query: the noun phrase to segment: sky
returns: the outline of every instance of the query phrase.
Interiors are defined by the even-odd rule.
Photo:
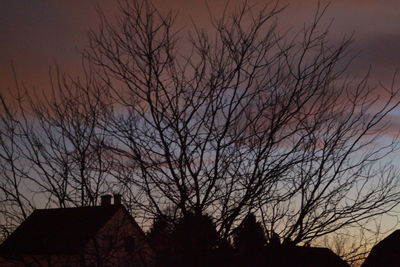
[[[56,62],[63,70],[74,73],[80,66],[80,51],[85,47],[87,31],[91,28],[95,28],[98,22],[97,9],[102,8],[107,15],[115,13],[117,0],[107,0],[0,0],[0,93],[8,92],[14,88],[12,65],[15,69],[19,80],[23,81],[27,86],[32,88],[45,87],[48,83],[48,76],[49,66]],[[388,81],[396,69],[400,68],[400,0],[332,0],[325,18],[329,20],[333,19],[332,39],[340,38],[344,34],[354,34],[353,51],[360,54],[351,69],[356,73],[364,73],[371,65],[374,71],[374,79]],[[179,23],[184,24],[189,23],[191,18],[198,23],[206,23],[209,18],[204,0],[153,0],[153,3],[163,11],[170,9],[177,11],[179,15]],[[280,3],[290,5],[280,16],[281,26],[286,27],[300,26],[309,19],[315,10],[317,1],[311,0],[287,0]],[[226,0],[208,0],[208,4],[216,14],[225,4]],[[244,1],[236,0],[231,0],[229,5],[234,6]]]
[[[91,29],[96,29],[99,24],[98,15],[99,8],[111,19],[117,12],[118,0],[0,0],[0,94],[5,95],[15,91],[14,70],[19,84],[23,83],[28,90],[32,91],[49,88],[49,73],[50,67],[56,64],[64,71],[73,75],[79,74],[81,66],[81,52],[87,44],[87,32]],[[345,35],[353,35],[352,53],[358,55],[354,61],[350,71],[355,75],[363,75],[372,67],[371,84],[380,86],[379,82],[389,85],[396,70],[400,70],[400,0],[333,0],[329,2],[325,0],[321,0],[322,5],[329,4],[329,8],[324,18],[325,22],[334,21],[330,34],[330,39],[334,42],[341,39]],[[178,14],[177,23],[185,29],[189,29],[192,20],[201,26],[209,26],[209,17],[207,3],[214,15],[221,11],[226,4],[227,0],[151,0],[163,13],[172,10]],[[279,4],[289,6],[279,15],[279,25],[283,28],[299,28],[311,19],[317,7],[318,0],[281,0]],[[388,117],[393,128],[393,132],[398,130],[400,115],[400,109],[395,111]],[[244,0],[230,0],[230,8],[243,4]],[[264,4],[266,0],[247,0],[253,3]],[[400,87],[400,76],[397,83]]]
[[[48,72],[51,65],[56,63],[64,70],[73,74],[78,74],[81,62],[80,52],[85,47],[87,40],[87,31],[98,26],[98,16],[96,10],[100,7],[109,16],[116,12],[117,0],[0,0],[0,94],[7,94],[15,89],[12,66],[14,66],[18,80],[23,81],[29,90],[37,88],[46,88],[49,83]],[[354,34],[353,52],[359,54],[351,69],[354,74],[365,73],[371,66],[373,71],[372,82],[378,82],[389,83],[396,69],[400,69],[400,0],[332,0],[325,18],[327,22],[333,20],[331,35],[332,41],[338,40],[345,34]],[[202,25],[207,25],[209,18],[204,0],[153,0],[153,3],[163,11],[170,9],[177,11],[179,15],[179,23],[183,26],[190,23],[191,19]],[[282,4],[289,3],[288,8],[280,14],[281,27],[300,27],[314,15],[318,0],[281,0]],[[208,0],[208,4],[213,12],[217,13],[225,4],[226,0]],[[393,125],[399,126],[400,109],[390,115]],[[234,6],[244,1],[238,0],[231,0],[230,4]]]

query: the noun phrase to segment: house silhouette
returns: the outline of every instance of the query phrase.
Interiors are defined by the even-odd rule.
[[[362,267],[396,267],[400,266],[400,230],[396,230],[373,247],[364,263],[363,263]]]
[[[266,263],[265,267],[332,267],[349,267],[351,266],[328,248],[318,247],[296,246],[280,246],[278,247],[274,247],[266,248]]]
[[[151,266],[154,256],[142,230],[120,202],[120,195],[114,195],[114,205],[111,205],[111,195],[102,196],[102,205],[94,207],[60,208],[56,209],[42,209],[36,210],[0,245],[0,266],[61,266],[65,267],[92,266]]]

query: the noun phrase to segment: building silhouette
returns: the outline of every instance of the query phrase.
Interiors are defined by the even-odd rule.
[[[73,267],[90,266],[153,266],[154,253],[147,242],[144,233],[121,203],[121,195],[114,195],[114,205],[111,204],[111,195],[102,196],[102,206],[35,210],[3,243],[0,247],[0,266],[14,267],[19,266],[44,266],[48,267],[53,266]]]
[[[265,258],[266,258],[264,267],[332,267],[349,267],[351,266],[328,248],[317,247],[297,246],[280,246],[274,247],[266,248]]]
[[[400,230],[396,230],[373,247],[364,263],[363,263],[362,267],[396,267],[400,266]]]

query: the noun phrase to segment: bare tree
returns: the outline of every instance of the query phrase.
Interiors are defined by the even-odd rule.
[[[79,206],[91,201],[98,191],[89,186],[88,180],[105,181],[124,194],[130,210],[146,219],[163,214],[164,209],[173,207],[175,216],[206,213],[211,214],[221,236],[228,239],[236,224],[251,211],[262,219],[268,239],[275,234],[296,244],[307,242],[384,213],[399,203],[398,185],[394,169],[382,160],[396,149],[397,141],[381,142],[390,125],[385,117],[399,105],[398,92],[393,83],[389,88],[379,88],[379,96],[368,84],[368,75],[361,80],[353,79],[346,73],[349,68],[348,49],[352,39],[345,37],[338,43],[329,42],[329,28],[320,27],[325,7],[318,7],[312,23],[299,32],[280,32],[278,18],[283,9],[277,2],[261,7],[246,3],[231,12],[227,9],[217,17],[210,15],[213,29],[203,29],[193,24],[187,35],[175,28],[175,14],[163,14],[147,1],[126,1],[120,2],[120,15],[111,21],[102,15],[99,30],[89,33],[89,47],[84,53],[84,78],[57,90],[56,113],[47,110],[51,103],[33,105],[40,114],[37,121],[56,126],[50,129],[42,127],[46,142],[34,137],[40,147],[31,142],[24,151],[26,158],[36,166],[47,165],[35,174],[39,188],[52,188],[51,182],[67,181],[72,191],[64,190],[66,199],[77,192],[80,197]],[[102,151],[110,157],[95,157],[95,169],[86,162],[94,151]],[[64,94],[64,89],[72,87],[78,90],[69,90],[73,95]],[[31,127],[30,136],[36,136],[39,131]],[[77,174],[69,172],[76,165]],[[70,105],[78,107],[69,112]],[[91,174],[79,172],[82,168]],[[68,98],[71,102],[63,105]]]
[[[100,117],[101,103],[86,92],[87,85],[78,84],[56,74],[56,84],[52,84],[50,92],[43,96],[41,100],[27,96],[28,111],[20,106],[22,117],[21,130],[24,134],[22,142],[23,146],[21,153],[32,165],[27,177],[47,194],[50,202],[60,207],[75,206],[91,206],[96,205],[97,199],[105,190],[105,176],[110,166],[111,162],[108,154],[103,153],[101,146],[105,139],[105,134],[97,128],[97,121]]]
[[[18,153],[19,149],[17,140],[18,138],[18,122],[14,118],[14,114],[6,106],[3,98],[0,98],[2,106],[0,122],[1,126],[0,143],[0,167],[2,171],[0,173],[0,227],[1,233],[0,240],[1,240],[8,236],[15,227],[30,214],[33,208],[29,198],[22,192],[26,189],[23,183],[23,176],[26,171],[26,167],[24,167],[24,161],[19,157]]]
[[[101,149],[101,143],[105,141],[106,136],[97,126],[101,111],[100,102],[86,93],[84,85],[88,86],[88,79],[84,82],[74,82],[61,74],[57,71],[50,76],[54,78],[50,89],[44,90],[42,95],[28,94],[28,90],[17,83],[17,92],[14,98],[1,97],[0,165],[2,169],[0,176],[0,219],[4,237],[24,220],[35,207],[55,207],[92,206],[97,204],[98,197],[109,189],[106,179],[106,175],[112,163],[112,156]]]
[[[213,213],[222,235],[228,236],[234,223],[250,210],[262,215],[265,226],[269,233],[274,232],[297,243],[312,240],[341,228],[382,213],[396,205],[398,199],[397,182],[391,167],[380,165],[380,159],[395,149],[396,141],[383,144],[378,142],[389,126],[384,117],[398,105],[398,90],[393,87],[380,89],[383,94],[377,96],[367,83],[367,77],[359,81],[347,77],[347,52],[351,39],[347,38],[335,46],[328,41],[329,28],[321,30],[320,22],[325,9],[319,8],[312,23],[295,35],[278,33],[276,18],[282,10],[276,3],[257,10],[249,4],[245,4],[232,13],[225,12],[217,18],[212,17],[213,30],[203,30],[194,25],[187,38],[174,30],[174,17],[172,13],[164,15],[146,1],[121,2],[121,13],[114,23],[103,17],[100,31],[90,33],[90,46],[85,55],[101,81],[107,85],[116,104],[113,113],[103,125],[104,129],[117,140],[111,149],[124,152],[126,161],[130,162],[128,175],[119,177],[132,193],[134,201],[146,212],[160,213],[166,205],[172,205],[183,214],[192,211]],[[183,47],[189,47],[189,53],[181,52]]]

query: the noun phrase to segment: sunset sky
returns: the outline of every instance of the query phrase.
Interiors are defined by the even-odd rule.
[[[15,89],[14,78],[12,70],[14,66],[18,81],[23,82],[28,90],[49,87],[49,68],[56,63],[62,70],[74,75],[80,73],[81,59],[80,52],[84,49],[87,43],[87,30],[96,29],[98,22],[98,9],[102,10],[111,19],[117,10],[117,0],[0,0],[0,95],[6,95]],[[379,88],[381,82],[385,85],[390,85],[394,73],[399,70],[397,86],[400,86],[400,0],[332,0],[323,22],[327,23],[333,20],[330,39],[334,42],[340,40],[345,36],[354,35],[354,41],[352,47],[353,55],[358,54],[351,67],[349,74],[360,75],[372,68],[371,83]],[[162,11],[166,12],[170,9],[178,13],[177,24],[184,29],[189,29],[192,20],[201,26],[207,27],[209,23],[209,17],[206,0],[155,0],[151,1]],[[318,0],[282,0],[281,5],[289,5],[279,16],[280,25],[282,29],[299,29],[312,18],[318,4]],[[227,0],[208,0],[208,5],[216,17],[223,8]],[[400,126],[400,109],[393,112],[388,117],[393,128],[397,131]],[[234,7],[242,3],[242,0],[230,0],[230,6]],[[322,5],[327,4],[327,0],[321,0]],[[267,3],[263,0],[259,0],[260,3]],[[253,3],[258,0],[248,0]]]
[[[49,66],[58,64],[63,71],[74,74],[79,74],[81,63],[80,51],[84,49],[87,42],[87,30],[96,29],[98,22],[98,12],[99,8],[110,18],[114,17],[117,10],[117,0],[39,0],[1,0],[0,8],[0,95],[15,91],[15,86],[12,69],[13,65],[19,82],[24,84],[31,91],[49,87]],[[333,42],[340,39],[345,35],[354,35],[354,41],[351,52],[358,55],[351,68],[352,72],[356,75],[367,73],[368,67],[372,67],[371,84],[379,86],[379,82],[389,85],[395,71],[400,68],[400,0],[390,0],[381,1],[373,0],[332,0],[324,19],[327,23],[333,20],[330,38]],[[192,20],[203,27],[209,25],[209,18],[206,0],[153,0],[153,2],[163,13],[171,9],[178,13],[177,25],[189,30]],[[318,0],[286,0],[280,2],[282,6],[289,5],[279,16],[280,25],[283,29],[296,28],[300,29],[306,21],[310,21],[317,7]],[[226,4],[226,0],[208,0],[208,5],[216,17]],[[388,118],[395,132],[399,129],[400,110],[396,110]],[[244,2],[240,0],[230,0],[230,7],[235,7]],[[324,0],[321,5],[329,3]],[[256,3],[267,3],[250,0]]]
[[[100,6],[108,14],[114,13],[117,1],[111,0],[39,0],[1,0],[0,8],[0,92],[12,90],[13,86],[11,64],[14,64],[19,79],[23,80],[29,86],[44,87],[47,83],[47,76],[49,65],[56,62],[65,70],[69,71],[76,70],[80,63],[79,51],[85,47],[87,30],[96,26],[97,22],[96,7]],[[327,20],[334,19],[334,25],[332,31],[332,39],[338,38],[342,35],[354,33],[353,52],[360,53],[353,67],[353,71],[364,71],[371,65],[375,72],[374,76],[381,80],[387,80],[400,65],[400,0],[387,0],[383,1],[373,0],[333,0],[326,16]],[[170,8],[179,12],[179,23],[190,23],[190,17],[200,24],[208,20],[207,10],[205,6],[205,0],[156,0],[152,2],[164,12]],[[300,26],[314,13],[317,1],[305,0],[280,1],[282,4],[289,3],[289,8],[280,15],[281,26],[293,27]],[[212,10],[216,11],[224,5],[225,0],[207,1]],[[231,7],[242,1],[236,0],[231,0]]]

